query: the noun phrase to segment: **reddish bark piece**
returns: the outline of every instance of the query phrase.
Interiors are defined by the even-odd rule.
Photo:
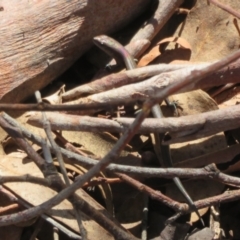
[[[42,0],[37,1],[21,0],[1,1],[0,22],[0,82],[0,102],[17,102],[22,100],[30,95],[36,90],[40,89],[45,86],[62,73],[80,56],[91,46],[93,37],[100,34],[112,32],[118,29],[122,26],[127,23],[143,10],[149,1],[139,0],[118,1],[104,0],[93,1],[79,0],[75,0],[67,1],[63,0],[53,1]]]

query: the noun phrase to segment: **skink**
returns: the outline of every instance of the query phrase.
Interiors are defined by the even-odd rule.
[[[115,59],[117,63],[124,63],[125,66],[127,70],[133,69],[136,68],[136,64],[133,58],[129,53],[120,43],[113,39],[105,35],[99,35],[101,36],[94,37],[93,41],[96,46],[97,46],[106,53]],[[156,145],[157,143],[160,148],[160,152],[161,150],[163,162],[165,166],[163,167],[172,167],[172,161],[170,153],[170,149],[168,145],[162,145],[161,142],[163,135],[159,134],[154,134]],[[204,227],[204,223],[198,211],[191,198],[186,191],[179,178],[175,177],[173,180],[175,184],[183,195],[189,205],[193,211],[195,211],[200,220]],[[157,104],[151,108],[152,113],[155,118],[162,118],[164,117],[161,109],[159,105]],[[156,154],[159,155],[159,151],[156,151]]]

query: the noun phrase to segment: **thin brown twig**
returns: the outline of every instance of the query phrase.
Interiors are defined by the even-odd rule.
[[[223,181],[227,184],[225,180],[225,174],[220,173],[213,168],[213,172],[209,171],[210,170],[206,171],[206,168],[197,169],[189,168],[184,169],[172,168],[168,169],[164,168],[159,168],[135,167],[115,164],[111,164],[106,167],[109,171],[113,172],[117,172],[129,174],[133,174],[136,176],[140,176],[148,178],[153,177],[171,178],[175,177],[186,178],[209,178],[217,180],[223,178]],[[35,143],[41,145],[43,140],[42,138],[30,132],[24,127],[17,122],[5,113],[3,113],[2,116],[4,119],[13,125],[21,129],[24,136]],[[68,158],[72,158],[78,161],[84,166],[88,167],[94,165],[98,163],[96,160],[86,157],[80,155],[69,151],[62,148],[60,148],[63,155]],[[239,185],[239,179],[231,176],[227,176],[229,177],[228,182],[229,185],[236,184],[234,185]]]
[[[81,238],[79,235],[62,225],[52,218],[44,214],[42,214],[41,217],[42,218],[47,222],[53,225],[53,226],[57,226],[61,231],[71,238],[78,239],[80,240]],[[16,202],[22,206],[26,208],[28,208],[32,207],[29,203],[20,198],[18,198],[5,188],[1,186],[0,189],[1,193],[4,194],[4,197],[7,197],[10,202]]]
[[[103,184],[113,184],[122,182],[122,180],[118,178],[108,178],[98,177],[95,179],[91,180],[91,181],[84,184],[83,187],[84,188],[93,187]]]
[[[68,187],[70,184],[69,177],[68,179],[67,173],[62,156],[58,146],[55,142],[52,136],[51,132],[51,128],[50,124],[48,120],[45,112],[41,112],[42,116],[42,126],[45,131],[46,134],[54,152],[57,158],[61,171],[61,172],[63,175],[65,182],[65,183]],[[39,91],[36,91],[35,94],[36,99],[38,103],[42,103],[41,95]]]
[[[20,209],[20,205],[17,203],[13,203],[15,204],[11,204],[7,206],[5,206],[0,208],[0,213],[1,215],[5,214],[9,214],[7,213],[14,211],[19,211]]]
[[[51,180],[48,178],[42,178],[30,175],[31,174],[24,174],[26,175],[18,176],[0,176],[0,184],[2,184],[10,182],[29,182],[39,184],[44,186],[51,187]]]
[[[0,125],[9,135],[13,137],[13,138],[16,142],[28,155],[30,159],[32,159],[41,171],[46,177],[50,176],[52,177],[53,175],[52,168],[50,168],[51,164],[46,163],[43,158],[42,158],[36,153],[32,147],[24,138],[18,129],[14,127],[9,128],[9,126],[7,122],[0,116]]]
[[[147,40],[152,41],[152,40],[162,28],[174,13],[177,8],[185,1],[181,0],[173,0],[171,1],[158,1],[158,6],[156,10],[149,20],[143,24],[143,25],[130,41],[130,42],[126,47],[126,48],[130,53],[133,57],[138,57],[142,54],[145,49],[143,49],[139,52],[135,46],[134,43],[141,40]]]
[[[167,206],[171,208],[177,212],[184,212],[188,210],[189,209],[187,204],[182,204],[162,194],[160,191],[156,191],[144,184],[130,177],[125,174],[119,173],[115,173],[115,175],[122,179],[124,181],[132,186],[137,189],[137,190],[146,194],[153,199],[157,200],[163,203]]]
[[[93,95],[88,98],[82,98],[80,103],[58,105],[51,105],[46,103],[36,104],[8,104],[0,103],[0,111],[6,111],[10,110],[21,111],[75,111],[81,111],[82,114],[94,109],[110,109],[109,103],[111,103],[111,107],[123,104],[129,102],[139,100],[145,100],[149,98],[149,96],[156,97],[156,101],[160,101],[161,97],[157,98],[158,91],[162,91],[164,84],[162,80],[168,76],[162,75],[156,78],[156,76],[142,83],[135,84],[136,89],[129,87],[123,87],[121,89],[108,91],[107,95],[111,93],[111,98],[107,98],[109,101],[106,101],[106,93],[101,93]],[[227,77],[222,78],[216,77],[211,79],[211,81],[206,81],[204,80],[209,79],[202,76],[203,79],[194,85],[193,83],[180,92],[184,92],[201,88],[206,88],[218,85],[222,85],[227,83]],[[167,82],[172,85],[177,79],[177,76],[182,75],[180,71],[176,71],[176,79],[173,78]],[[175,86],[173,90],[168,92],[167,96],[168,95],[179,92],[180,88],[178,90]],[[239,78],[236,77],[234,78],[231,77],[229,81],[235,82],[239,82]],[[152,83],[156,84],[155,89],[152,89]],[[226,72],[225,75],[231,75],[230,72]],[[119,95],[119,90],[125,95]],[[160,83],[161,87],[157,87]],[[167,88],[172,90],[172,87]],[[159,83],[155,82],[159,80]],[[95,98],[96,96],[97,100]]]
[[[211,197],[201,200],[199,200],[194,203],[197,208],[203,208],[212,205],[226,202],[233,201],[240,199],[240,190],[234,190],[232,191],[228,191],[224,193],[217,196]],[[23,219],[28,220],[29,212],[33,213],[40,212],[42,211],[42,207],[47,208],[51,205],[56,204],[55,200],[59,200],[59,196],[62,197],[61,194],[57,194],[59,195],[55,196],[44,203],[38,206],[21,212],[25,218]],[[13,222],[17,221],[13,219],[20,217],[19,216],[19,214],[10,214],[12,215],[4,216],[0,217],[0,226],[5,226],[7,221],[8,222]],[[177,208],[174,204],[168,206],[182,213],[187,213],[191,211],[188,205],[186,204],[180,204],[179,202],[179,208]],[[159,199],[159,193],[155,192],[153,194],[152,190],[147,187],[140,186],[141,191],[143,191],[147,193],[151,193],[150,197],[151,196],[156,197]],[[169,199],[165,196],[164,198],[169,204]],[[68,191],[66,189],[61,192],[63,193]],[[134,182],[132,185],[136,185]],[[126,239],[130,239],[131,238],[126,238]],[[176,203],[178,202],[174,202],[172,203]],[[70,187],[67,188],[71,188],[71,185]],[[6,222],[2,221],[5,220]]]
[[[219,132],[230,130],[240,127],[240,109],[238,105],[222,109],[196,114],[192,118],[192,115],[179,117],[177,118],[171,117],[163,119],[145,119],[137,132],[141,134],[158,133],[168,133],[167,140],[164,139],[163,144],[169,144],[188,141],[198,139],[198,138],[210,136]],[[122,133],[131,125],[135,118],[123,118],[107,119],[85,116],[79,116],[61,113],[48,113],[47,116],[53,130],[79,131],[100,132],[105,132],[103,131]],[[39,113],[36,113],[28,118],[28,123],[37,127],[41,127],[43,123]]]
[[[54,204],[54,203],[50,201],[51,202],[46,202],[45,204],[45,208],[47,204],[47,206],[50,204]],[[65,195],[70,193],[65,192],[68,190],[63,190],[62,193],[66,194]],[[58,202],[59,200],[59,194],[55,197],[55,201],[57,197]],[[218,176],[221,174],[219,173],[218,174],[214,174]],[[72,187],[74,184],[73,185],[68,188],[72,188]],[[60,200],[62,197],[64,196],[60,196]],[[228,202],[229,200],[229,198],[227,198]],[[226,200],[226,198],[224,195],[225,198],[224,199]],[[36,211],[35,209],[35,211],[34,214]],[[128,137],[127,135],[126,137]],[[120,146],[121,148],[121,145]],[[76,188],[76,185],[75,186]],[[235,196],[234,197],[235,199]],[[219,202],[219,199],[218,200]]]
[[[125,232],[118,222],[111,217],[106,211],[97,211],[88,203],[82,199],[79,195],[73,194],[68,199],[70,202],[74,202],[80,210],[93,219],[100,225],[111,233],[117,238],[128,239],[134,239],[129,234]],[[22,213],[14,214],[9,218],[9,220],[7,216],[2,217],[0,225],[10,225],[14,223],[21,222],[24,218],[24,220],[28,220],[35,217],[40,215],[46,211],[54,205],[59,204],[53,200],[49,200],[49,202],[45,202],[43,209],[42,206],[43,205],[37,206],[32,209],[24,210],[28,213],[22,215]],[[12,118],[11,125],[7,123],[3,121],[7,129],[11,132],[15,132],[17,130],[12,125],[14,125],[18,128],[20,125],[13,119]],[[51,188],[59,192],[64,188],[66,192],[65,185],[61,182],[57,182],[53,181]],[[45,139],[37,138],[39,141],[40,146],[45,143]],[[66,198],[60,194],[61,199],[57,198],[59,202]],[[34,139],[33,134],[25,129],[25,133],[31,134]],[[55,165],[52,169],[52,173],[56,172],[55,171]],[[0,120],[5,120],[1,117],[5,114],[4,113],[0,116]],[[43,158],[40,160],[44,162]]]
[[[120,87],[125,85],[143,81],[144,80],[159,74],[173,71],[178,70],[182,68],[186,68],[194,64],[158,64],[156,65],[151,65],[127,71],[109,75],[86,84],[81,85],[62,94],[62,98],[64,102],[69,101],[79,97],[93,94],[101,92]],[[211,87],[226,84],[230,82],[239,82],[239,78],[238,78],[240,70],[240,60],[236,60],[235,62],[230,64],[225,67],[206,77],[201,80],[201,83],[205,83],[212,84],[207,87]],[[198,88],[203,88],[207,86],[205,86],[200,84]],[[199,63],[198,66],[202,64],[208,64],[206,63]]]
[[[223,10],[231,14],[239,19],[240,19],[240,12],[237,11],[231,7],[225,4],[218,2],[220,1],[214,0],[208,0],[208,1],[217,6]]]

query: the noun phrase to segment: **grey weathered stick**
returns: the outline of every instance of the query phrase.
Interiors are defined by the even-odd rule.
[[[66,169],[64,163],[62,155],[59,147],[54,140],[52,135],[51,130],[50,124],[48,120],[45,112],[42,112],[42,115],[43,127],[50,143],[54,152],[56,156],[65,182],[66,186],[70,186],[70,181],[68,177]],[[87,240],[87,232],[84,226],[83,225],[82,220],[81,213],[78,208],[75,202],[72,203],[73,206],[76,218],[80,232],[83,239],[83,240]],[[39,91],[36,91],[35,94],[36,99],[38,103],[41,103],[42,101],[41,95]]]
[[[127,51],[120,43],[113,39],[105,35],[101,35],[94,38],[93,41],[95,44],[109,55],[113,57],[118,63],[123,61],[127,69],[132,69],[136,68],[136,64],[133,57]],[[164,167],[172,167],[172,162],[169,145],[162,145],[161,140],[162,142],[163,135],[157,134],[159,133],[154,133],[155,142],[154,147],[156,154],[160,164]],[[190,196],[189,195],[182,184],[179,178],[175,177],[173,180],[175,184],[193,210],[194,210],[201,221],[201,222],[204,227],[204,223]],[[164,118],[162,111],[158,103],[151,107],[151,111],[155,118],[160,119]],[[169,100],[166,101],[169,102]]]
[[[205,177],[209,177],[215,179],[212,177],[226,176],[221,174],[217,175],[215,173],[207,172],[203,169],[178,169],[174,168],[170,169],[158,168],[149,168],[135,167],[115,164],[111,164],[105,168],[110,171],[131,174],[139,176],[143,176],[147,178],[154,177],[171,178],[176,177],[185,178],[200,177],[198,178]],[[8,115],[6,113],[2,113],[2,117],[8,122],[12,125],[21,129],[23,135],[28,139],[37,144],[41,145],[44,139],[32,133],[22,126],[12,118]],[[62,154],[66,157],[75,159],[80,162],[83,166],[90,167],[98,163],[98,161],[69,151],[62,148],[60,148]],[[236,178],[236,182],[235,181],[235,180],[231,183],[235,182],[236,183],[238,184],[239,178]],[[52,147],[49,145],[50,149]]]
[[[125,232],[118,222],[114,221],[108,213],[103,209],[102,211],[98,211],[87,202],[82,199],[79,195],[74,194],[69,197],[69,201],[77,204],[77,207],[81,209],[83,213],[89,216],[97,222],[101,226],[110,232],[114,236],[117,238],[120,236],[127,239],[133,239],[129,238],[129,234]],[[36,136],[26,129],[20,127],[19,123],[13,119],[9,115],[10,125],[7,121],[4,123],[6,127],[10,132],[15,131],[15,128],[11,126],[15,126],[19,129],[16,131],[23,130],[30,139],[34,139],[41,145],[45,143],[45,139],[39,138],[41,137]],[[11,217],[8,222],[0,223],[6,225],[11,225],[11,221],[15,222],[21,222],[23,219],[26,220],[24,215],[21,216],[17,214]],[[39,209],[35,209],[34,215],[33,217],[40,215],[43,212],[47,211],[50,206],[46,204],[44,209],[41,209],[41,206],[39,206]],[[55,190],[60,192],[66,186],[60,183],[50,186]],[[50,177],[53,176],[53,172],[56,168],[50,168]],[[0,122],[4,122],[2,120],[3,115],[7,116],[7,114],[3,113],[0,117]],[[32,214],[28,214],[28,219],[32,218]],[[42,158],[40,162],[45,162]],[[55,176],[59,178],[58,174]],[[80,156],[77,153],[76,156]],[[62,151],[64,149],[61,149],[61,153]]]
[[[68,101],[83,95],[89,95],[119,87],[125,85],[133,83],[142,81],[147,78],[166,72],[172,71],[191,66],[194,64],[181,64],[177,65],[173,64],[159,64],[157,65],[152,65],[134,69],[109,75],[102,78],[80,86],[79,86],[62,94],[63,101]],[[211,75],[204,78],[199,82],[204,85],[199,84],[199,88],[203,88],[216,86],[226,84],[229,82],[239,82],[240,66],[240,60],[236,60],[236,61],[221,69]],[[200,63],[197,65],[204,64],[208,64],[206,63]],[[208,84],[207,86],[203,84]]]
[[[135,48],[133,48],[133,43],[140,40],[147,40],[151,41],[162,28],[171,17],[174,13],[177,8],[185,1],[182,0],[174,0],[170,1],[158,1],[158,6],[155,12],[151,18],[146,22],[143,25],[139,30],[134,36],[126,47],[126,48],[132,56],[137,57],[143,52],[137,52]]]
[[[44,103],[40,104],[0,104],[0,110],[4,111],[8,110],[25,111],[33,110],[38,111],[74,111],[82,111],[86,110],[104,108],[108,109],[110,105],[115,106],[138,100],[145,100],[151,97],[155,98],[157,91],[161,92],[163,89],[170,88],[170,85],[189,77],[194,69],[199,70],[204,69],[203,65],[194,65],[183,69],[174,71],[170,73],[164,73],[146,80],[142,83],[132,84],[125,87],[121,87],[116,90],[110,90],[104,93],[100,93],[84,98],[80,101],[74,101],[74,105],[52,105]],[[239,82],[240,67],[235,68],[240,62],[231,64],[232,69],[224,68],[225,69],[217,73],[217,70],[227,65],[222,64],[219,68],[214,68],[214,70],[204,74],[197,82],[193,82],[185,88],[181,89],[172,89],[166,96],[179,92],[184,92],[204,88],[227,84],[229,82]],[[236,51],[232,56],[239,54]],[[213,63],[207,66],[211,66]],[[75,104],[79,103],[79,105]]]
[[[165,143],[174,143],[187,141],[209,136],[224,131],[234,129],[240,127],[240,109],[238,105],[235,106],[231,106],[227,108],[202,113],[189,116],[183,116],[176,118],[171,117],[163,119],[146,118],[139,128],[138,133],[143,134],[148,134],[152,132],[161,133],[168,132],[171,138]],[[104,131],[121,133],[133,123],[134,119],[132,118],[125,118],[107,119],[85,116],[79,116],[60,113],[47,113],[48,119],[53,130],[79,131],[96,132],[100,132]],[[42,126],[41,114],[36,112],[29,117],[28,123],[34,126],[38,127]]]

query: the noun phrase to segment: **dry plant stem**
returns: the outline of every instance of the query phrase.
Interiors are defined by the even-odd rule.
[[[161,74],[153,77],[143,82],[129,85],[125,86],[102,93],[100,93],[87,97],[75,102],[75,109],[79,111],[83,110],[87,110],[103,108],[109,108],[110,105],[115,106],[132,102],[139,100],[143,101],[151,97],[154,101],[150,104],[150,99],[146,105],[148,107],[152,107],[152,104],[156,104],[171,95],[178,92],[184,92],[200,88],[199,87],[199,80],[211,74],[221,68],[234,61],[240,57],[240,49],[234,53],[222,59],[211,64],[204,65],[198,66],[193,66],[170,72]],[[64,109],[64,105],[58,105],[58,109]],[[44,110],[48,108],[42,106],[45,106],[41,104],[41,109]],[[0,105],[0,111],[3,106],[7,107],[9,105]],[[53,106],[47,104],[49,110],[50,110],[49,105],[53,110]],[[34,106],[30,104],[32,110],[34,110]],[[9,107],[10,109],[14,109],[13,107]],[[74,106],[71,106],[73,111]],[[27,110],[27,107],[24,108]],[[36,108],[39,110],[39,107]]]
[[[24,215],[27,219],[29,212],[34,214],[34,215],[41,210],[42,211],[50,206],[57,204],[56,202],[61,201],[58,199],[62,199],[64,196],[69,194],[69,189],[73,190],[82,178],[79,179],[79,180],[67,189],[65,189],[59,194],[52,199],[52,201],[50,200],[46,202],[41,205],[40,209],[38,209],[39,206],[32,209],[26,212],[25,210]],[[218,201],[219,202],[223,201],[223,202],[227,201],[231,201],[233,199],[235,200],[240,197],[238,194],[237,197],[234,191],[230,198],[229,197],[229,193],[228,196],[224,195],[219,197],[218,195],[216,198],[210,198],[211,201],[206,201],[202,200],[202,202],[198,200],[198,204],[202,207],[205,207],[210,202],[214,202]],[[212,169],[214,174],[210,176],[212,177],[210,178],[220,178],[220,176],[225,178],[222,182],[228,183],[232,181],[233,177],[222,174],[218,172],[216,174],[216,169],[209,167],[210,168],[205,168],[204,171],[208,171]],[[18,215],[13,216],[12,214],[11,216],[4,220],[11,223],[12,217],[16,222],[18,219]],[[236,178],[234,180],[234,184],[238,185],[239,187],[239,180],[240,179]],[[168,169],[169,172],[174,169]],[[193,170],[191,170],[191,175],[193,172]],[[96,164],[96,166],[98,165],[100,164]],[[141,116],[142,114],[138,115]]]
[[[219,132],[234,129],[240,127],[240,109],[238,105],[194,115],[178,117],[178,118],[171,117],[164,119],[145,119],[137,132],[141,134],[158,133],[163,133],[168,132],[168,139],[162,143],[169,144],[188,141],[213,135]],[[133,118],[117,118],[113,120],[107,119],[84,116],[79,116],[60,113],[48,113],[47,116],[53,130],[82,131],[97,132],[101,132],[105,131],[122,133],[131,125],[134,120]],[[29,118],[28,123],[37,127],[41,127],[43,124],[40,113],[36,113]]]
[[[229,83],[213,91],[212,93],[212,91],[208,94],[213,98],[217,96],[215,95],[217,95],[228,89],[229,89],[235,86],[237,83]]]
[[[106,167],[109,163],[117,158],[119,154],[124,148],[124,147],[131,139],[134,135],[141,123],[144,119],[149,113],[151,107],[148,107],[146,103],[144,107],[142,112],[138,115],[136,119],[132,125],[121,137],[117,143],[107,155],[100,161],[95,165],[86,173],[70,186],[64,189],[59,193],[51,199],[40,205],[31,209],[26,210],[22,212],[20,217],[19,214],[13,214],[9,216],[0,217],[0,227],[2,223],[3,225],[11,224],[17,222],[23,218],[27,219],[35,217],[56,205],[69,196],[75,192],[78,188],[82,187],[85,182],[90,181],[90,179],[96,175]]]
[[[139,58],[142,54],[150,45],[151,41],[154,37],[161,29],[174,13],[176,9],[177,8],[185,1],[183,0],[173,0],[171,1],[158,1],[158,6],[153,16],[145,23],[143,25],[140,29],[131,40],[129,44],[125,47],[130,54],[134,57]],[[111,61],[110,65],[113,62]]]
[[[55,226],[64,233],[71,238],[76,239],[82,240],[82,238],[77,234],[72,231],[68,228],[64,226],[52,218],[44,214],[42,214],[41,217],[42,218],[49,223],[54,226]],[[31,208],[32,206],[28,203],[25,201],[21,199],[17,199],[11,192],[9,192],[7,193],[9,198],[13,198],[17,200],[14,201],[16,201],[23,206],[27,208]]]
[[[2,184],[12,182],[27,182],[34,183],[48,187],[51,187],[51,181],[48,179],[36,177],[29,174],[24,174],[26,175],[18,176],[0,176],[0,184]],[[84,188],[96,186],[100,185],[104,183],[113,184],[123,182],[118,178],[105,178],[99,177],[96,179],[94,179],[89,182],[84,184],[83,186]]]
[[[214,0],[208,0],[208,1],[222,9],[227,12],[231,14],[239,19],[240,19],[240,12],[236,11],[236,10],[229,6],[219,2],[220,1]]]
[[[46,103],[36,104],[0,104],[0,111],[10,110],[23,111],[35,110],[36,111],[85,111],[93,109],[99,109],[104,108],[109,109],[109,103],[111,106],[124,104],[127,102],[133,102],[137,100],[144,100],[149,98],[149,96],[155,97],[158,91],[162,91],[162,88],[172,84],[176,81],[178,81],[178,77],[182,75],[184,79],[184,75],[181,70],[177,70],[170,73],[165,73],[158,76],[160,77],[154,77],[148,80],[143,83],[134,84],[130,85],[126,88],[118,88],[118,90],[114,90],[103,93],[96,94],[88,98],[83,98],[80,104],[68,105],[51,105]],[[191,84],[186,88],[180,90],[176,88],[174,92],[169,92],[169,95],[175,93],[180,92],[184,92],[193,90],[201,88],[207,88],[219,85],[227,84],[229,81],[234,82],[239,82],[238,74],[231,75],[232,71],[225,69],[220,75],[216,74],[212,74],[210,77],[211,70],[208,77],[204,76],[206,75],[201,76],[202,79],[195,83]],[[239,52],[237,52],[230,56],[230,58],[234,57],[238,57]],[[190,72],[194,71],[192,67],[183,69]],[[112,98],[108,98],[108,94],[112,94]],[[240,73],[240,68],[236,70]],[[121,95],[119,95],[119,90],[121,90]],[[154,88],[152,84],[156,85]],[[216,71],[217,68],[212,70]],[[223,60],[220,60],[221,63]]]
[[[8,198],[8,201],[12,203],[18,203],[18,200],[16,196],[14,195],[4,187],[1,185],[0,188],[0,194],[3,195]]]
[[[42,214],[41,217],[42,218],[46,221],[53,225],[54,226],[56,226],[63,232],[68,236],[71,238],[78,239],[82,239],[81,237],[67,228],[60,224],[56,221],[48,216],[47,216],[44,214]],[[19,199],[9,191],[3,187],[1,185],[0,187],[0,192],[2,195],[3,193],[5,197],[7,197],[10,202],[14,203],[18,202],[17,203],[27,208],[33,207],[30,204],[21,199]]]
[[[159,64],[157,65],[152,65],[134,69],[135,70],[129,70],[125,72],[121,72],[116,74],[111,74],[98,80],[85,84],[68,91],[62,95],[63,101],[68,101],[73,99],[79,97],[97,93],[101,92],[129,84],[142,81],[147,78],[166,72],[172,71],[191,66],[194,64]],[[236,60],[235,62],[230,64],[226,67],[209,76],[201,81],[212,82],[216,85],[221,85],[217,83],[220,82],[225,81],[221,84],[227,83],[232,81],[235,82],[239,81],[238,77],[240,73],[240,60]]]
[[[183,212],[189,209],[188,204],[182,204],[164,195],[159,191],[156,191],[144,184],[130,177],[125,174],[119,173],[115,173],[116,177],[117,176],[124,181],[140,191],[146,194],[153,199],[157,200],[163,203],[167,206],[178,212]]]
[[[51,187],[51,180],[47,178],[42,178],[33,176],[29,174],[24,174],[26,175],[18,176],[0,176],[0,184],[2,184],[12,182],[29,182],[39,184],[44,186]]]
[[[20,148],[22,148],[28,155],[30,159],[32,159],[44,175],[45,177],[52,176],[53,174],[51,167],[51,164],[47,164],[44,160],[44,159],[39,156],[34,150],[30,144],[26,141],[18,129],[14,127],[9,127],[9,123],[8,125],[5,120],[1,117],[0,118],[0,126],[13,138]]]
[[[147,240],[147,235],[148,231],[147,233],[148,227],[148,222],[149,206],[148,208],[149,204],[149,199],[148,195],[145,194],[144,197],[144,204],[142,216],[141,227],[141,239],[143,240]]]
[[[70,151],[78,154],[82,156],[88,157],[88,156],[84,151],[80,151],[82,150],[76,148],[70,143],[61,135],[56,131],[53,131],[55,135],[56,135],[58,139],[64,147],[66,149]],[[100,158],[96,158],[99,160],[100,160]]]
[[[148,100],[150,97],[155,100],[154,104],[160,102],[165,98],[170,95],[177,92],[184,92],[196,89],[199,80],[214,72],[240,57],[240,49],[234,53],[222,59],[211,64],[203,65],[199,66],[195,66],[161,74],[153,77],[143,82],[129,85],[125,86],[102,93],[95,94],[85,98],[80,99],[79,101],[75,101],[76,104],[88,104],[89,108],[92,105],[96,106],[96,103],[98,103],[100,108],[106,105],[106,103],[110,104],[114,106],[128,103],[133,102],[137,100]]]
[[[120,236],[124,236],[123,239],[132,239],[126,232],[109,218],[107,218],[104,214],[100,212],[95,210],[92,206],[83,200],[83,199],[76,195],[72,195],[74,196],[70,196],[68,200],[75,203],[85,214],[91,217],[98,223],[107,230],[115,236],[116,238]],[[2,218],[5,219],[0,224],[6,225],[10,225],[13,223],[20,222],[24,219],[25,220],[33,218],[36,216],[40,215],[52,207],[47,204],[46,203],[45,208],[41,208],[41,206],[39,206],[35,207],[34,216],[31,215],[31,210],[29,209],[30,213],[26,215],[16,214],[6,221],[5,222],[6,218]],[[60,191],[65,188],[65,185],[61,184],[59,181],[59,175],[53,176],[57,177],[57,184],[55,184],[55,180],[53,186],[50,186],[55,190]],[[7,129],[11,132],[16,129],[7,123],[6,129]],[[51,169],[50,174],[51,174],[55,173],[56,169],[53,164],[54,167]],[[44,143],[46,141],[45,140],[41,138],[37,139],[40,140],[40,145]],[[5,121],[4,120],[4,119],[0,117],[0,124]],[[20,125],[13,119],[12,119],[14,124]],[[40,160],[44,163],[46,162],[42,159]],[[27,131],[29,133],[28,134],[32,135],[32,133]],[[48,165],[48,169],[49,171],[49,167]],[[64,196],[63,199],[65,199]],[[55,205],[59,203],[54,204]]]
[[[98,223],[103,227],[113,234],[113,236],[117,238],[128,239],[136,239],[130,235],[126,232],[120,227],[114,223],[100,212],[95,210],[91,205],[84,201],[78,196],[74,195],[70,195],[79,188],[77,184],[78,183],[74,183],[66,189],[64,185],[59,185],[54,187],[59,191],[62,190],[64,193],[58,194],[52,199],[40,205],[16,214],[12,214],[9,218],[5,216],[0,217],[0,226],[4,226],[19,222],[28,220],[40,215],[45,212],[50,208],[58,204],[67,197],[69,197],[69,201],[75,203],[79,209],[80,209],[86,214],[91,217]],[[8,124],[6,128],[12,131],[13,127]],[[5,120],[0,117],[0,124]],[[39,143],[42,144],[42,138]]]
[[[170,169],[164,168],[149,168],[135,167],[115,164],[111,164],[106,167],[106,169],[112,172],[117,172],[129,174],[133,174],[137,176],[140,176],[148,178],[152,177],[171,178],[175,177],[186,178],[211,178],[216,179],[217,176],[220,179],[228,175],[216,173],[215,169],[212,170],[214,172],[208,171],[204,168],[200,169],[187,169],[168,168]],[[8,115],[5,112],[0,115],[8,122],[12,125],[19,128],[22,132],[25,137],[37,144],[41,145],[44,140],[40,137],[30,132],[24,127],[22,126],[12,118]],[[63,155],[68,158],[72,158],[80,162],[84,166],[88,167],[94,165],[98,163],[98,161],[87,157],[81,156],[78,154],[69,151],[62,148],[60,148]],[[229,176],[227,178],[232,179],[230,183],[230,179],[228,184],[234,184],[239,185],[239,179]]]
[[[52,135],[51,130],[50,124],[48,120],[45,112],[42,112],[43,127],[50,143],[55,154],[57,158],[61,171],[63,175],[66,186],[70,186],[70,181],[67,175],[67,171],[66,170],[61,152],[59,147],[55,142]],[[72,204],[73,206],[76,218],[80,232],[83,239],[83,240],[87,240],[87,232],[84,226],[83,225],[82,220],[81,213],[77,207],[77,205],[73,202]],[[39,91],[36,91],[35,94],[36,99],[38,103],[41,103],[42,101],[41,95]]]
[[[202,200],[197,200],[199,201],[194,202],[196,206],[198,209],[201,208],[207,207],[213,205],[218,205],[222,203],[236,201],[240,199],[240,190],[234,190],[230,191],[227,191],[220,195],[219,195]]]
[[[41,218],[40,217],[37,221],[36,226],[35,224],[34,230],[31,236],[30,240],[36,240],[36,238],[41,229],[43,225],[43,219]]]
[[[175,201],[163,195],[158,191],[156,191],[134,179],[124,174],[116,173],[116,175],[120,177],[123,180],[130,184],[134,187],[138,189],[138,190],[147,194],[152,198],[164,203],[165,204],[169,207],[176,211],[180,212],[185,213],[189,212],[189,208],[187,204],[182,204]],[[224,194],[217,196],[200,200],[195,202],[197,207],[201,208],[209,206],[218,201],[222,202],[223,201],[232,201],[236,200],[240,198],[240,196],[237,196],[236,192],[240,193],[239,192],[240,190],[235,190],[237,191],[229,191],[229,194],[224,193]],[[233,177],[223,174],[221,174],[226,176],[226,180],[229,177],[230,180]],[[240,180],[239,178],[235,178],[239,183],[238,187],[240,187]],[[230,195],[230,197],[227,196]]]
[[[173,0],[171,1],[158,1],[158,7],[155,12],[153,16],[143,25],[131,40],[129,45],[126,46],[126,48],[132,56],[137,57],[143,52],[136,52],[135,49],[131,48],[132,44],[133,43],[139,40],[147,40],[151,41],[162,28],[174,13],[177,8],[185,1],[181,0]]]
[[[60,153],[59,147],[55,142],[51,133],[51,128],[50,124],[48,120],[45,112],[41,112],[42,116],[42,126],[40,127],[43,127],[50,143],[54,152],[56,156],[62,173],[65,181],[65,183],[68,187],[70,184],[70,183],[64,163],[61,152]],[[42,103],[42,101],[41,96],[39,91],[36,91],[35,94],[36,99],[38,103]]]
[[[47,139],[43,139],[43,143],[41,144],[44,158],[47,163],[53,164],[53,161],[50,150],[47,144]]]
[[[157,65],[153,65],[140,68],[137,68],[133,70],[129,70],[125,72],[120,72],[115,74],[111,74],[102,78],[83,85],[81,85],[62,94],[62,98],[64,102],[67,101],[71,100],[75,98],[80,97],[84,95],[88,95],[98,93],[125,85],[137,82],[139,82],[149,77],[160,74],[160,73],[172,71],[186,67],[186,65],[181,64],[177,65],[163,64],[159,64]]]
[[[92,187],[97,186],[103,184],[113,184],[122,182],[122,180],[118,178],[105,178],[99,177],[96,179],[94,179],[89,182],[84,184],[83,187],[84,188]]]
[[[18,211],[20,209],[20,205],[17,203],[13,203],[15,204],[9,204],[11,205],[5,206],[0,208],[0,213],[1,215],[6,214],[10,211],[10,212],[13,211]]]

